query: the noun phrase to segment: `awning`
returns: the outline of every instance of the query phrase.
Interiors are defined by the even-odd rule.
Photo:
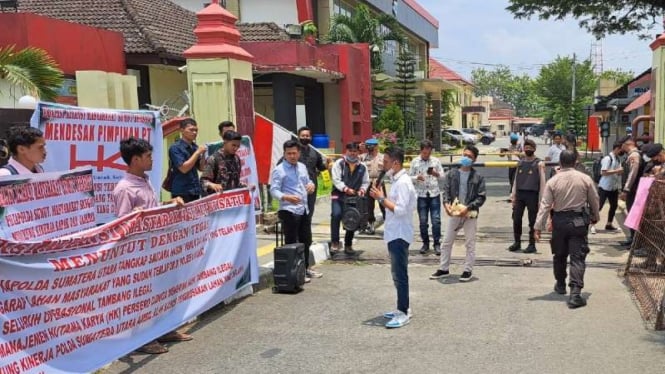
[[[648,90],[630,103],[624,110],[625,114],[638,109],[649,103],[651,99],[651,95],[650,90]]]

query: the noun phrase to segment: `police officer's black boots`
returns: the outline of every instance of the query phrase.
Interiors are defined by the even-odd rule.
[[[570,297],[567,303],[568,307],[571,309],[579,308],[580,307],[584,307],[587,303],[585,299],[581,297],[581,289],[577,288],[571,288],[571,292]]]
[[[523,252],[524,253],[536,253],[537,251],[536,247],[534,243],[530,243],[527,247]]]
[[[517,252],[521,251],[521,242],[517,241],[518,242],[515,242],[507,249],[512,252]]]

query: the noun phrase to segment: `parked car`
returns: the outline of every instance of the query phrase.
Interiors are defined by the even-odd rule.
[[[475,135],[464,133],[459,130],[455,129],[446,129],[442,131],[444,131],[452,136],[454,136],[463,144],[470,144],[472,145],[476,143],[476,139]]]
[[[470,128],[466,128],[461,131],[468,134],[472,134],[476,136],[477,141],[485,145],[489,145],[490,144],[496,140],[494,134],[493,134],[488,131],[483,131],[479,129]]]
[[[544,125],[536,125],[531,127],[530,126],[530,131],[527,133],[531,136],[542,136],[544,133],[546,129]]]

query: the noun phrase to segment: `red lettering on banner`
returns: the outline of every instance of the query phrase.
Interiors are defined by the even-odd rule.
[[[49,285],[49,280],[40,280],[22,281],[4,280],[0,280],[0,288],[3,292],[22,291],[38,291],[47,290]]]
[[[118,117],[117,113],[113,112],[98,112],[88,111],[83,113],[85,113],[85,120],[90,121],[99,121],[114,122],[118,121]]]
[[[70,144],[70,169],[85,166],[90,166],[97,169],[98,172],[102,172],[106,168],[111,169],[115,169],[123,171],[127,171],[127,165],[123,163],[116,163],[115,161],[121,159],[120,152],[115,153],[105,159],[104,145],[97,145],[97,160],[78,160],[77,144]]]
[[[63,335],[80,332],[83,328],[77,319],[62,325],[53,326],[46,329],[50,338],[51,339],[55,339]]]
[[[100,339],[110,336],[114,334],[114,328],[111,326],[91,333],[76,337],[76,341],[79,348]]]
[[[89,297],[101,293],[106,292],[112,280],[106,280],[106,281],[88,286],[83,288],[79,288],[71,291],[65,292],[63,295],[63,302],[66,303]]]
[[[121,260],[119,263],[119,271],[135,269],[136,268],[142,267],[146,265],[148,256],[140,256],[140,257],[125,259],[127,260]]]
[[[53,348],[49,348],[44,351],[40,351],[33,353],[28,356],[20,358],[19,362],[22,370],[27,371],[40,365],[54,358]]]
[[[62,295],[58,294],[51,294],[49,295],[34,295],[30,297],[30,303],[31,307],[54,304],[60,302]]]
[[[69,354],[77,349],[77,345],[75,340],[74,339],[70,339],[65,342],[59,343],[57,344],[55,349],[56,357]]]
[[[92,207],[93,200],[90,198],[85,200],[77,201],[72,201],[64,203],[56,204],[51,207],[51,215],[60,215],[74,212]]]
[[[5,335],[15,333],[35,326],[40,324],[42,320],[42,313],[32,313],[34,314],[25,315],[18,317],[14,319],[5,320],[3,323],[3,327],[2,332]]]
[[[49,341],[49,334],[44,330],[35,333],[20,337],[16,339],[3,342],[0,342],[0,357],[7,357],[15,353],[20,351],[24,351],[32,348],[38,345],[43,344]]]
[[[0,374],[20,374],[21,370],[18,364],[18,362],[12,362],[8,364],[0,367]]]
[[[187,238],[188,234],[189,228],[184,228],[171,232],[165,233],[155,237],[151,237],[151,246],[155,247],[167,245],[171,243],[179,241],[183,239]]]
[[[112,305],[126,302],[131,300],[132,294],[131,290],[126,290],[119,292],[110,294],[102,296],[97,299],[98,307],[101,308],[105,308]]]
[[[171,257],[173,255],[174,251],[180,250],[181,252],[182,248],[183,247],[179,245],[179,246],[174,247],[170,252],[169,249],[165,249],[158,252],[155,252],[150,254],[148,263],[152,263],[159,262],[169,257],[169,253],[171,253]]]
[[[0,314],[6,314],[25,309],[26,305],[26,301],[27,297],[21,297],[17,298],[12,298],[3,300],[0,304]]]
[[[114,263],[103,267],[97,272],[97,277],[101,278],[116,273],[117,269],[117,264]],[[114,279],[114,285],[112,286],[116,287],[115,281]]]
[[[77,123],[55,123],[46,121],[45,125],[44,138],[51,141],[64,141],[68,142],[75,141],[79,142],[84,141],[91,142],[95,142],[94,133],[94,125]]]
[[[86,329],[90,329],[97,326],[104,324],[104,320],[103,313],[99,313],[94,315],[85,317],[81,319],[81,325]]]
[[[153,274],[153,269],[150,269],[146,270],[142,270],[132,275],[132,283],[137,283],[142,282],[151,278],[152,278]],[[145,266],[145,261],[144,264]]]
[[[83,303],[71,306],[65,307],[58,307],[50,309],[44,311],[44,323],[48,323],[52,321],[56,321],[64,318],[76,315],[86,314],[95,311],[94,302],[92,301],[88,301]],[[62,298],[66,300],[66,296]]]
[[[134,303],[127,304],[122,306],[122,311],[124,316],[140,312],[142,311],[150,306],[150,298],[146,298],[146,299],[141,300]]]
[[[122,275],[118,277],[115,277],[112,282],[113,284],[113,288],[123,287],[131,284],[131,275],[129,274],[125,274],[127,275]]]
[[[67,275],[62,277],[54,278],[50,289],[55,289],[68,287],[90,282],[96,279],[98,277],[94,271],[90,271],[71,275]],[[90,253],[86,255],[91,255]]]

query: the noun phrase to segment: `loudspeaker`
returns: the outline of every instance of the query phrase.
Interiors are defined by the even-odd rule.
[[[305,277],[306,273],[304,253],[305,247],[303,243],[294,243],[275,248],[274,253],[274,267],[273,274],[275,287],[274,288],[275,292],[294,293],[299,292],[302,288],[305,282]]]
[[[368,219],[369,215],[367,198],[358,196],[344,196],[344,205],[342,217],[342,223],[345,230],[350,231],[354,231],[365,228],[368,223]]]

